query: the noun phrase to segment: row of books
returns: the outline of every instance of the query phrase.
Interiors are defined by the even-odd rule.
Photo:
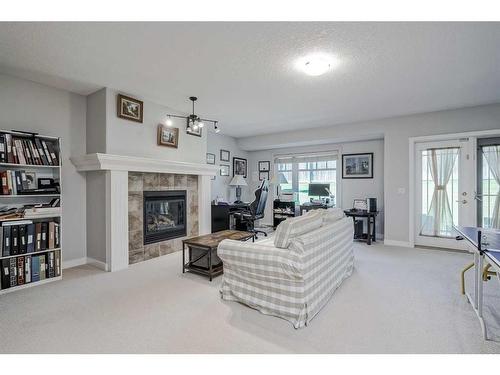
[[[60,224],[54,221],[50,221],[34,222],[30,220],[6,222],[0,227],[0,252],[3,257],[26,254],[41,251],[48,250],[60,247]]]
[[[58,149],[54,143],[34,136],[33,138],[15,137],[9,133],[0,133],[0,162],[5,163],[40,165],[51,165],[55,166],[59,165],[59,160]]]
[[[37,183],[30,174],[31,180],[28,178],[25,170],[4,170],[0,172],[0,195],[17,195],[50,194],[58,194],[59,190],[58,185],[42,188],[38,188]]]
[[[50,278],[61,276],[61,260],[60,251],[52,251],[50,252],[38,255],[30,255],[12,258],[2,259],[1,262],[1,290],[35,282]]]

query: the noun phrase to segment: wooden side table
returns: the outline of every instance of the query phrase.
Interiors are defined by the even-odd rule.
[[[369,245],[371,245],[371,241],[376,242],[376,216],[378,215],[378,211],[372,212],[365,210],[343,210],[346,216],[352,217],[355,224],[357,218],[367,218],[367,233],[357,234],[355,232],[354,238],[355,240],[364,241]]]
[[[212,281],[213,277],[217,276],[223,273],[223,265],[221,261],[214,265],[213,261],[216,256],[217,247],[223,240],[228,239],[244,241],[251,239],[254,241],[255,236],[254,233],[244,231],[232,230],[225,230],[209,234],[195,237],[183,240],[183,247],[182,252],[183,258],[182,262],[183,266],[183,274],[187,271],[209,277],[209,280]],[[201,261],[206,257],[206,265],[200,265]],[[186,250],[188,250],[188,260],[186,263]],[[193,250],[195,249],[198,254],[193,255]]]

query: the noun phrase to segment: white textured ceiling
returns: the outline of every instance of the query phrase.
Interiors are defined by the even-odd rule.
[[[181,113],[190,112],[187,96],[198,95],[197,112],[201,116],[220,120],[224,134],[240,137],[308,127],[316,127],[473,105],[500,102],[500,23],[173,23],[0,23],[0,71],[84,94],[105,86],[115,88],[165,105]],[[337,69],[319,77],[306,76],[294,68],[295,59],[312,52],[327,52],[341,60]]]

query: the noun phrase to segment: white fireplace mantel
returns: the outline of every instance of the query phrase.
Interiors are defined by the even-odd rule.
[[[96,194],[105,194],[105,206],[102,213],[105,217],[106,226],[105,231],[106,239],[100,242],[105,244],[105,252],[100,259],[95,259],[106,271],[116,271],[127,268],[129,264],[128,245],[128,172],[168,173],[175,174],[198,175],[198,210],[199,234],[206,234],[211,232],[211,209],[210,200],[211,179],[218,171],[218,167],[212,165],[182,162],[148,158],[125,156],[100,153],[94,153],[78,157],[70,157],[71,161],[79,172],[92,172],[103,171],[105,175],[105,191],[92,191]],[[93,236],[93,233],[88,233],[88,236]]]
[[[197,175],[215,176],[219,169],[217,166],[206,164],[171,161],[163,159],[158,159],[99,153],[93,153],[82,156],[69,158],[78,171],[116,170],[127,171],[161,173],[171,173]]]

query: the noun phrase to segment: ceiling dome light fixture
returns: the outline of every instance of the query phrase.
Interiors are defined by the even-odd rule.
[[[326,73],[336,65],[334,60],[332,57],[325,54],[316,54],[312,55],[309,55],[302,58],[297,61],[296,66],[299,70],[310,76],[318,76],[322,75]]]
[[[182,116],[171,114],[167,114],[167,118],[166,123],[167,126],[172,126],[173,122],[172,122],[171,118],[182,118],[186,120],[187,128],[188,132],[193,130],[196,131],[204,127],[207,122],[213,124],[215,133],[219,133],[220,129],[218,126],[218,121],[214,120],[206,119],[201,118],[195,114],[195,101],[197,101],[197,97],[192,96],[188,99],[192,101],[192,114],[186,116]]]

